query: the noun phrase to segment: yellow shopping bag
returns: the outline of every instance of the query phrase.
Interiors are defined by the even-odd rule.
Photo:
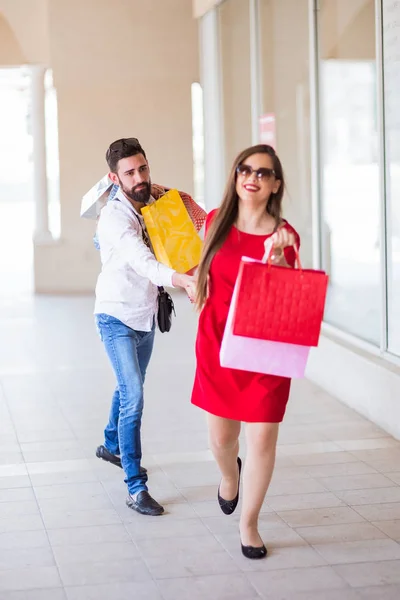
[[[186,273],[198,265],[200,261],[202,242],[177,190],[172,189],[159,198],[156,202],[141,209],[149,237],[157,260],[179,272]]]

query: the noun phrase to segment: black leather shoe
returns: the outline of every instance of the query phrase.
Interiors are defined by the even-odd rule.
[[[142,491],[138,493],[135,500],[130,494],[126,501],[127,506],[132,509],[142,514],[147,515],[154,516],[158,516],[164,513],[164,508],[157,502],[151,497],[148,491]]]
[[[241,547],[243,555],[247,558],[252,559],[259,559],[263,558],[267,556],[267,550],[264,544],[260,547],[245,546],[241,543]]]
[[[101,459],[110,463],[122,469],[121,458],[111,453],[106,449],[104,445],[100,445],[96,450],[96,456]],[[143,474],[147,473],[147,469],[143,467],[140,467],[140,473]]]
[[[219,504],[221,509],[223,513],[227,515],[231,515],[235,510],[237,506],[239,499],[240,477],[241,474],[242,462],[239,456],[237,462],[239,471],[238,488],[236,497],[232,500],[226,500],[221,497],[219,491],[218,487],[218,496],[217,494]]]

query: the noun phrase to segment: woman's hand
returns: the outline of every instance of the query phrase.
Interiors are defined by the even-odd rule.
[[[196,291],[196,282],[195,277],[188,275],[175,272],[172,278],[172,285],[175,287],[179,287],[185,290],[191,302],[193,303],[195,299]]]
[[[274,249],[280,248],[282,250],[287,247],[294,246],[296,243],[295,235],[284,227],[280,227],[272,236],[273,245]]]
[[[273,251],[271,257],[272,263],[281,266],[289,266],[285,258],[284,249],[287,247],[295,246],[296,242],[295,235],[289,231],[285,227],[281,227],[273,234],[269,240],[266,240],[265,245],[267,249],[268,242],[272,242]]]

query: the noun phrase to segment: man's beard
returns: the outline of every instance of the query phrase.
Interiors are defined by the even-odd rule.
[[[119,184],[121,189],[126,196],[131,200],[139,203],[147,205],[149,202],[151,195],[151,181],[139,184],[132,188],[126,188],[119,179]]]

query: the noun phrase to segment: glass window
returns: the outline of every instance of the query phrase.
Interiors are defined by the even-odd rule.
[[[322,212],[323,216],[322,239],[324,266],[330,276],[330,286],[325,316],[325,320],[343,330],[378,345],[380,341],[380,300],[381,296],[380,277],[380,193],[378,155],[377,82],[375,39],[375,2],[371,0],[359,0],[352,2],[345,0],[321,0],[319,18],[320,66],[322,180]]]
[[[388,350],[400,356],[400,109],[400,59],[399,52],[400,30],[400,3],[392,0],[384,0],[383,5],[384,72],[385,90],[386,167],[387,229],[388,293]]]
[[[219,6],[219,24],[220,28],[222,84],[226,174],[228,174],[235,156],[241,151],[252,144],[251,115],[250,34],[250,9],[248,0],[227,0]]]
[[[302,242],[301,255],[304,266],[312,266],[312,218],[311,195],[309,73],[309,25],[308,0],[259,0],[260,13],[259,18],[261,54],[260,60],[261,82],[261,111],[259,125],[259,138],[261,142],[273,145],[282,161],[286,179],[287,193],[284,200],[284,215],[298,231]]]

